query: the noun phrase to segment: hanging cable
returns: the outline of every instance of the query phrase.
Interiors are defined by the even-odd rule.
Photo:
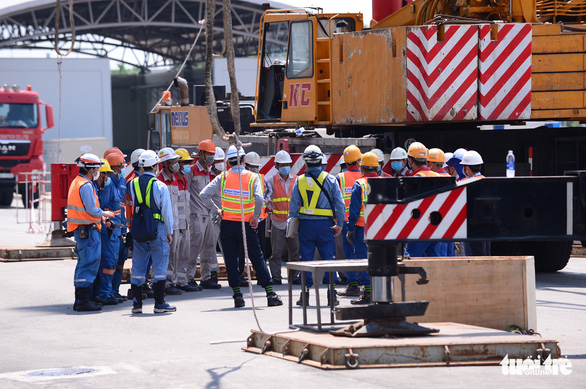
[[[204,20],[203,20],[199,22],[201,26],[189,51],[183,62],[176,75],[174,79],[178,77],[181,73],[186,63],[191,56],[191,54],[199,38],[204,26]],[[156,108],[161,102],[163,98],[163,96],[160,97],[160,98],[150,111],[151,114],[155,112]],[[165,91],[169,91],[172,86],[174,82],[173,80],[169,85]]]

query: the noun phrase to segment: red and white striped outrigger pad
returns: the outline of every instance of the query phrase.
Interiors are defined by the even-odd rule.
[[[418,200],[402,204],[365,204],[365,240],[458,240],[467,238],[467,199],[466,186],[464,185],[451,190]]]

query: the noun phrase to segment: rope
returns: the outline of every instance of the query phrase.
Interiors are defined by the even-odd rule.
[[[235,146],[237,150],[237,156],[238,176],[240,196],[241,221],[243,240],[244,252],[246,267],[248,283],[249,293],[251,299],[253,314],[259,330],[264,333],[264,331],[261,327],[256,311],[256,308],[253,294],[252,281],[251,283],[252,278],[250,270],[250,266],[251,264],[248,253],[247,240],[246,230],[245,228],[246,224],[244,216],[243,201],[242,188],[241,165],[240,150],[243,150],[241,142],[238,137],[238,134],[234,133],[235,139]]]
[[[190,57],[193,50],[200,36],[204,26],[205,24],[203,19],[202,21],[200,21],[201,26],[189,51],[183,62],[176,75],[174,79],[178,77],[181,73],[187,61]],[[156,107],[160,104],[163,98],[162,94],[160,98],[157,102],[153,107],[150,112],[151,114],[156,112],[155,111]],[[170,89],[173,85],[174,81],[171,81],[171,82],[165,91],[165,92],[170,90]]]
[[[59,79],[59,97],[58,120],[58,157],[57,162],[62,162],[61,159],[61,123],[62,115],[61,117],[62,109],[61,111],[62,103],[62,77],[63,79],[62,72],[62,57],[63,56],[59,55],[57,63],[58,67]]]
[[[71,45],[66,54],[62,54],[58,46],[59,40],[59,28],[60,22],[61,4],[61,0],[57,0],[55,18],[55,49],[56,53],[60,56],[66,56],[70,54],[73,50],[76,36],[74,20],[73,5],[73,0],[68,0],[69,12],[69,18],[72,36],[71,41],[72,41]]]

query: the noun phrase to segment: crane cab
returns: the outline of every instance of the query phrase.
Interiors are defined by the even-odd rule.
[[[362,14],[327,14],[321,13],[313,14],[303,10],[268,10],[263,15],[261,22],[257,76],[255,114],[257,126],[272,126],[276,124],[283,126],[310,125],[331,125],[331,108],[330,99],[331,81],[330,77],[331,71],[330,57],[331,49],[331,39],[334,34],[363,30]]]

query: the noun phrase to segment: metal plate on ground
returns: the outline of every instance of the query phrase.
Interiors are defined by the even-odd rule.
[[[523,358],[541,356],[541,360],[545,360],[550,354],[552,358],[559,358],[561,354],[557,341],[533,336],[516,334],[487,328],[455,323],[425,323],[424,325],[439,329],[439,334],[421,337],[385,338],[353,338],[337,337],[329,334],[300,331],[279,333],[275,335],[266,334],[258,331],[252,331],[243,350],[249,352],[271,356],[324,369],[393,367],[451,366],[456,365],[498,365],[507,354],[509,358]]]

